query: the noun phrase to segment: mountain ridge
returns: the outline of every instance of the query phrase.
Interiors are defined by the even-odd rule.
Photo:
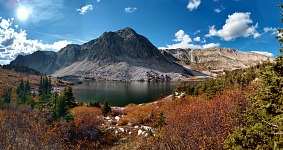
[[[190,76],[207,76],[204,74],[210,74],[211,76],[212,71],[223,73],[224,70],[230,70],[252,66],[265,61],[270,61],[268,57],[263,55],[252,53],[242,52],[229,48],[188,49],[166,49],[164,50],[158,49],[145,37],[137,33],[131,28],[127,27],[127,28],[119,30],[115,32],[105,32],[98,38],[85,43],[81,45],[75,44],[70,44],[63,48],[57,52],[38,51],[26,56],[19,56],[9,64],[16,66],[28,66],[42,73],[58,77],[71,76],[75,76],[85,78],[96,78],[108,80],[132,80],[155,81],[187,80]]]
[[[178,64],[167,60],[153,44],[145,37],[136,33],[133,29],[129,28],[124,29],[113,32],[105,32],[98,38],[85,43],[81,45],[71,44],[62,49],[56,53],[51,54],[43,52],[38,52],[25,56],[19,56],[9,64],[14,65],[27,65],[45,74],[49,74],[60,77],[72,75],[82,77],[91,77],[103,78],[107,80],[148,80],[149,76],[156,76],[153,78],[160,78],[160,80],[184,80],[193,74],[191,71]],[[40,64],[46,64],[43,66]]]
[[[256,53],[252,52],[244,52],[240,51],[230,48],[223,48],[221,47],[219,48],[194,49],[160,49],[160,51],[164,53],[163,51],[172,55],[176,58],[178,63],[183,65],[184,66],[189,66],[190,69],[192,69],[200,71],[206,74],[209,74],[214,76],[220,74],[221,74],[226,70],[231,70],[247,68],[251,66],[253,66],[266,62],[273,62],[273,59],[271,57]]]

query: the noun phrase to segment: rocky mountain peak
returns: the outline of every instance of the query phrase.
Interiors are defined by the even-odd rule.
[[[128,38],[135,37],[139,34],[136,33],[136,31],[129,27],[125,28],[121,30],[118,30],[116,33],[120,36],[124,38]]]
[[[115,38],[118,39],[116,38],[128,39],[137,38],[142,35],[137,34],[136,31],[129,27],[122,29],[115,32],[105,32],[98,38],[101,40],[106,40]]]

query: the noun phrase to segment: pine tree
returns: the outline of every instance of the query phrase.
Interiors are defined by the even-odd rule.
[[[16,92],[18,95],[23,91],[24,91],[25,86],[24,85],[24,81],[22,79],[20,82],[20,85],[17,87]]]
[[[12,88],[9,88],[4,90],[3,98],[3,102],[6,103],[10,103],[12,99]]]
[[[38,108],[41,110],[43,110],[43,108],[47,108],[45,109],[50,110],[50,101],[52,94],[52,90],[51,79],[46,77],[41,77],[38,90],[39,100],[39,104]]]
[[[58,109],[58,105],[56,104],[58,104],[59,96],[58,92],[54,92],[51,97],[50,106],[51,106],[51,110],[54,116],[56,117],[56,110]]]
[[[41,75],[38,91],[38,95],[41,96],[43,93],[43,79]]]
[[[73,96],[72,88],[70,87],[66,87],[68,88],[64,88],[62,92],[58,98],[58,92],[56,95],[56,91],[53,95],[51,101],[51,108],[55,118],[60,118],[64,117],[68,114],[70,109],[75,107],[76,106],[74,94]]]
[[[26,93],[30,93],[29,94],[31,93],[31,87],[29,81],[30,80],[27,80],[25,85],[25,89]]]
[[[68,108],[66,104],[66,102],[64,96],[60,95],[57,102],[57,106],[55,112],[57,118],[59,118],[63,117],[68,114]]]
[[[252,103],[252,108],[248,110],[245,115],[246,120],[241,127],[238,128],[234,133],[230,135],[226,141],[226,147],[224,148],[231,149],[283,149],[283,85],[283,46],[282,48],[283,40],[283,29],[278,29],[280,35],[276,38],[278,38],[281,45],[281,55],[275,59],[275,64],[272,65],[263,70],[260,74],[260,80],[263,86],[258,90],[256,92],[256,96],[252,96],[250,99]],[[283,9],[283,4],[278,6]],[[281,15],[283,16],[282,12]]]
[[[155,128],[157,128],[161,129],[164,125],[166,125],[164,114],[162,112],[158,115],[157,120],[155,124]]]
[[[106,100],[102,109],[102,113],[103,115],[107,115],[111,110],[111,107],[109,106],[107,101]]]
[[[17,100],[19,104],[27,104],[31,106],[32,107],[34,107],[35,103],[33,100],[31,92],[31,87],[29,81],[27,80],[25,84],[23,80],[21,80],[20,83],[21,84],[17,87],[16,92],[17,96]]]
[[[75,100],[75,96],[74,98],[73,92],[71,87],[66,87],[68,88],[65,88],[64,92],[67,109],[68,108],[71,109],[69,108],[74,108],[76,105]]]

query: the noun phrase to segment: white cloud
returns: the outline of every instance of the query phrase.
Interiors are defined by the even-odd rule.
[[[76,10],[80,13],[79,14],[83,15],[84,14],[88,11],[94,10],[93,9],[93,5],[89,4],[90,5],[86,5]]]
[[[201,3],[201,0],[190,0],[187,6],[187,7],[190,11],[194,11],[193,10],[198,8]]]
[[[9,20],[2,19],[1,24],[0,22],[0,27],[6,30],[8,29],[11,24],[11,21],[13,20],[7,19]]]
[[[70,44],[72,43],[66,40],[60,40],[62,41],[58,41],[51,44],[43,44],[42,48],[43,50],[47,50],[56,51],[56,52],[65,47],[69,44]]]
[[[222,4],[219,8],[214,9],[214,12],[219,13],[226,9],[226,6],[225,8]]]
[[[228,16],[228,19],[226,19],[226,22],[222,29],[218,30],[215,29],[215,26],[211,26],[209,30],[209,33],[205,36],[208,37],[217,36],[221,38],[226,41],[230,41],[235,39],[239,37],[247,37],[252,36],[255,38],[257,38],[261,36],[261,35],[256,29],[258,28],[258,24],[254,25],[255,26],[250,26],[253,22],[250,18],[250,14],[249,12],[245,13],[240,12],[238,13],[233,13],[233,14]]]
[[[279,33],[277,28],[269,27],[265,27],[264,29],[264,33],[270,32],[272,35],[275,35]]]
[[[184,49],[191,48],[205,48],[218,47],[221,45],[218,43],[211,43],[202,45],[198,45],[191,43],[193,42],[189,35],[187,34],[185,34],[184,30],[180,30],[174,34],[176,38],[172,40],[178,43],[170,45],[166,45],[166,47],[159,47],[159,49],[176,49],[180,48]],[[199,40],[200,42],[200,37],[196,37],[195,39],[194,37],[194,41]]]
[[[66,46],[67,44],[71,44],[71,42],[64,40],[58,41],[51,44],[44,44],[39,40],[35,40],[27,39],[27,34],[25,30],[20,29],[16,32],[13,28],[13,20],[11,19],[3,19],[2,17],[0,24],[0,48],[2,49],[0,52],[0,64],[6,64],[13,60],[20,54],[24,55],[33,53],[34,52],[39,50],[56,51],[57,51]],[[5,51],[2,50],[5,49]]]
[[[194,32],[194,36],[195,35],[201,32],[201,30],[196,30],[198,31]]]
[[[275,56],[273,54],[269,52],[259,51],[250,51],[256,53],[267,56],[271,57]]]
[[[217,13],[220,13],[222,10],[218,8],[213,10]]]
[[[220,47],[220,44],[218,43],[208,43],[210,44],[206,44],[201,47],[203,48],[209,48]]]
[[[100,2],[100,0],[97,0],[97,2]]]
[[[195,37],[193,40],[196,42],[200,42],[201,40],[201,38],[199,37]]]
[[[132,13],[136,11],[138,9],[135,7],[128,7],[123,10],[127,13]]]

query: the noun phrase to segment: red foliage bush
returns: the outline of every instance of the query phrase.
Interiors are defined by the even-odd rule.
[[[240,115],[242,111],[250,105],[241,91],[230,90],[228,91],[224,91],[222,95],[216,96],[213,99],[209,101],[194,97],[187,97],[183,100],[176,104],[171,106],[165,114],[165,120],[166,124],[156,135],[156,137],[149,139],[145,145],[146,146],[155,149],[222,149],[223,147],[224,141],[228,135],[233,129],[237,125],[239,124],[241,120]]]

